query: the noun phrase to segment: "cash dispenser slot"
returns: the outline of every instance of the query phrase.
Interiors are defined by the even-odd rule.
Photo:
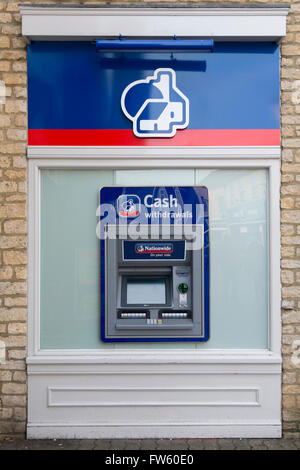
[[[137,311],[133,311],[132,309],[130,310],[124,310],[118,311],[118,313],[117,318],[120,319],[132,320],[141,319],[145,319],[150,318],[150,314],[149,310],[143,311],[141,309],[137,309]]]
[[[146,320],[150,318],[150,311],[138,308],[136,309],[124,309],[118,310],[117,314],[116,329],[119,330],[128,330],[133,328],[137,329],[141,329],[145,328]]]
[[[144,275],[148,276],[153,275],[157,276],[158,272],[160,274],[165,274],[170,275],[172,271],[171,267],[148,267],[150,266],[144,267],[139,267],[133,266],[135,267],[126,267],[128,268],[120,267],[119,270],[119,274],[128,275]]]
[[[180,319],[178,318],[190,319],[192,318],[192,314],[191,311],[175,310],[168,310],[166,311],[159,311],[159,318],[172,319]]]

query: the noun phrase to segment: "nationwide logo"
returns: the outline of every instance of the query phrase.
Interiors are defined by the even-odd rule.
[[[160,243],[156,243],[154,244],[138,244],[135,246],[135,250],[137,254],[153,254],[164,253],[171,254],[173,251],[173,245],[171,244],[167,244],[163,243],[159,244]]]
[[[140,213],[140,209],[141,203],[140,198],[136,195],[120,195],[117,201],[117,210],[120,217],[124,217],[129,218],[137,217]]]
[[[174,70],[170,68],[160,68],[155,70],[153,75],[149,76],[145,79],[135,81],[129,84],[124,90],[121,97],[121,107],[124,114],[133,124],[133,133],[138,137],[173,137],[176,133],[177,129],[183,129],[187,127],[189,123],[189,99],[176,87],[176,75]]]

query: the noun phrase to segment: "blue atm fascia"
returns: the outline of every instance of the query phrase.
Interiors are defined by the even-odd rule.
[[[101,339],[105,342],[120,342],[207,341],[209,337],[209,234],[208,189],[202,186],[160,187],[148,186],[142,187],[104,186],[99,190],[100,212],[100,271]],[[198,245],[193,245],[190,239],[191,230],[199,234]],[[137,236],[132,236],[131,230],[134,225]],[[178,219],[182,229],[178,236]],[[179,291],[187,287],[187,293]],[[171,200],[172,207],[166,207]],[[180,299],[184,299],[183,306]]]

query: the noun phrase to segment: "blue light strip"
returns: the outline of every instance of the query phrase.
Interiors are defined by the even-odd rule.
[[[132,51],[143,50],[147,51],[151,50],[160,51],[182,51],[186,50],[193,51],[212,51],[214,46],[214,40],[209,39],[205,40],[195,39],[191,40],[179,39],[176,38],[167,40],[159,39],[156,40],[152,39],[125,39],[108,40],[96,40],[96,52],[107,51]]]

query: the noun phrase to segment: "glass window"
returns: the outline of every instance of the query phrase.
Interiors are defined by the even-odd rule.
[[[118,171],[94,170],[70,170],[49,169],[41,171],[41,349],[102,349],[106,348],[125,349],[227,349],[263,349],[268,347],[268,226],[267,203],[267,171],[263,169],[143,170],[122,170]],[[99,241],[96,236],[96,210],[98,203],[98,190],[103,185],[136,185],[138,181],[141,185],[206,185],[209,191],[210,237],[210,339],[205,343],[101,343],[100,336],[99,275]],[[146,299],[149,286],[145,284],[140,292]],[[157,286],[156,295],[162,300],[163,288]],[[132,299],[134,284],[130,285],[128,295]]]

